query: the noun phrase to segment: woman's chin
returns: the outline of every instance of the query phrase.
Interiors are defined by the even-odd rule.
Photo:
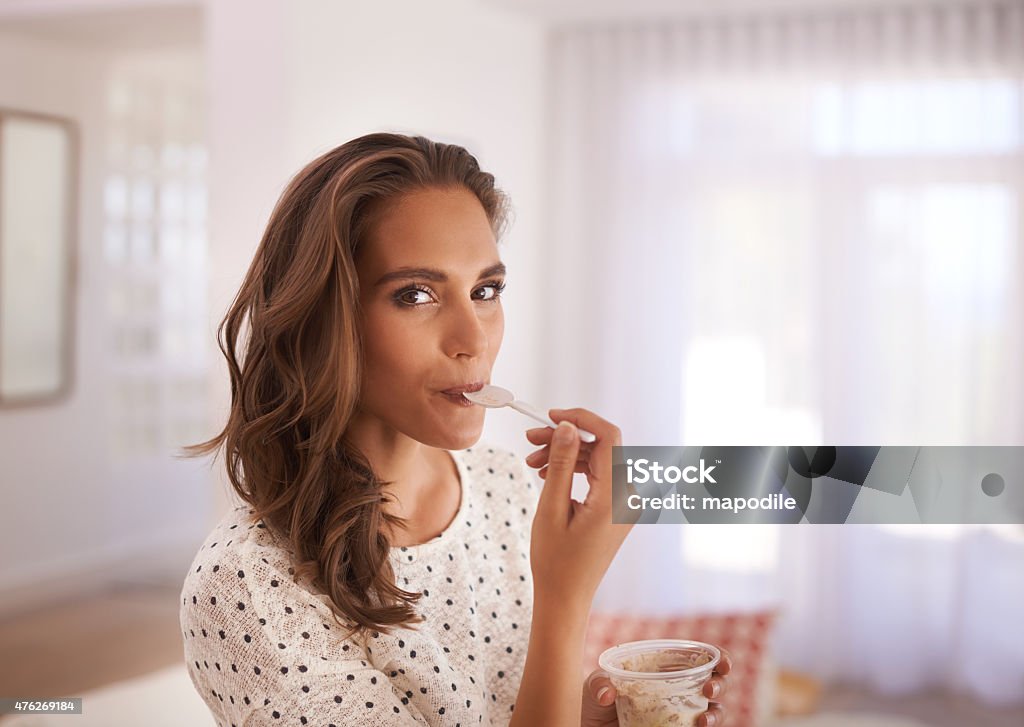
[[[460,450],[470,448],[480,440],[483,430],[483,417],[472,417],[473,421],[442,421],[432,434],[430,444],[436,447],[449,450]]]
[[[470,448],[480,440],[482,433],[482,422],[480,426],[471,429],[451,430],[446,431],[443,437],[444,444],[434,445],[447,450],[461,450]]]
[[[465,407],[446,405],[444,410],[430,418],[433,422],[432,431],[426,434],[430,441],[421,438],[420,441],[435,447],[450,450],[468,449],[480,440],[483,430],[486,410],[480,406]]]

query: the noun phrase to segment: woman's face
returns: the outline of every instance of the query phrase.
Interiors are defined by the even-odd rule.
[[[453,450],[470,447],[480,438],[485,409],[467,403],[455,390],[474,390],[487,383],[503,337],[504,321],[500,292],[504,284],[504,270],[485,210],[472,192],[461,188],[418,190],[389,203],[377,214],[355,262],[360,284],[365,362],[359,419],[363,425],[375,421],[383,425],[386,437],[392,430],[430,446]]]

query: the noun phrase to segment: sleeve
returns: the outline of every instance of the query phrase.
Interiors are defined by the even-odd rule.
[[[244,720],[243,727],[277,726],[282,724],[347,726],[358,725],[369,727],[421,727],[427,723],[405,695],[399,693],[385,674],[371,666],[362,666],[357,662],[353,665],[333,665],[339,670],[290,680],[278,670],[267,675],[262,688],[267,695],[254,704]]]
[[[364,647],[356,639],[334,640],[307,594],[289,586],[288,576],[258,558],[238,559],[222,553],[217,574],[191,581],[185,587],[193,593],[184,597],[181,621],[186,636],[185,650],[188,669],[195,687],[222,727],[248,725],[365,725],[369,727],[412,727],[427,724],[406,694],[399,692],[388,677],[371,664]],[[246,584],[260,574],[271,579],[267,587],[251,590]]]

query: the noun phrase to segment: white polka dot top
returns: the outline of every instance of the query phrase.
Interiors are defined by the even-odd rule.
[[[533,591],[529,558],[529,538],[539,490],[519,458],[509,451],[480,444],[470,449],[452,452],[461,480],[462,494],[457,516],[442,534],[424,544],[391,549],[397,585],[424,595],[415,607],[426,621],[391,633],[364,633],[345,640],[327,605],[328,598],[304,582],[294,583],[292,562],[261,522],[253,522],[247,504],[231,510],[211,532],[194,559],[182,588],[180,614],[186,664],[194,685],[221,727],[268,725],[366,726],[433,725],[508,725],[522,676],[530,629]]]

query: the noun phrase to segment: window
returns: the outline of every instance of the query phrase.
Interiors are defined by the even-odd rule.
[[[163,72],[161,66],[139,63],[115,69],[110,82],[106,175],[104,186],[105,233],[103,243],[110,284],[107,293],[109,411],[112,453],[119,462],[163,455],[205,437],[205,389],[207,360],[206,263],[206,162],[201,113],[201,88],[177,74]]]

